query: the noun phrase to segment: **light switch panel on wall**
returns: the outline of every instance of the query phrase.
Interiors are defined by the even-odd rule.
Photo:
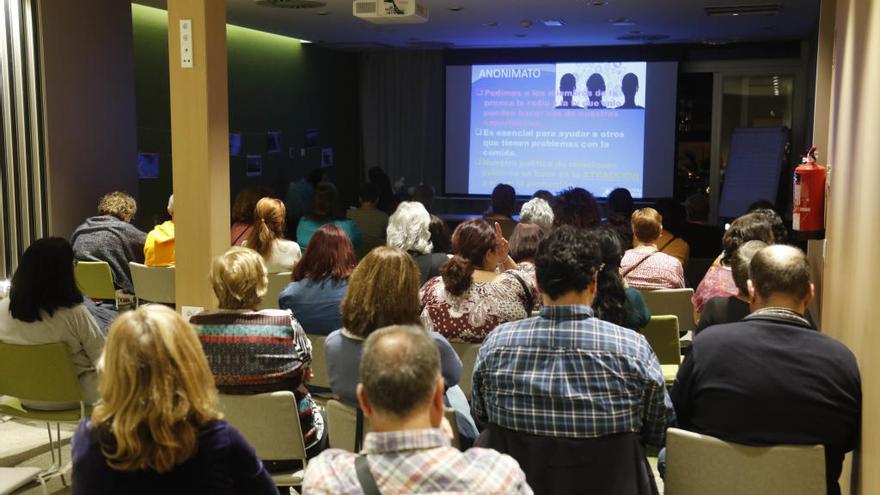
[[[192,68],[193,66],[192,26],[192,19],[180,19],[180,38],[181,60],[181,68]]]

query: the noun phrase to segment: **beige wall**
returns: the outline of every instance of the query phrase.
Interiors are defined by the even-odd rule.
[[[828,138],[829,144],[828,164],[832,167],[830,188],[822,315],[823,331],[843,341],[857,356],[862,374],[863,412],[859,493],[866,495],[880,493],[880,429],[880,329],[877,324],[877,304],[880,299],[880,257],[876,254],[880,241],[880,204],[877,200],[880,174],[876,149],[880,130],[880,7],[880,2],[873,0],[837,0],[833,60],[832,99]]]
[[[43,68],[49,213],[49,234],[67,237],[84,218],[95,214],[98,197],[106,192],[118,189],[137,195],[135,93],[134,82],[131,7],[127,0],[39,0],[40,27]]]

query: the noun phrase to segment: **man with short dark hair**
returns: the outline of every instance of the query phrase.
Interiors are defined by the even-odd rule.
[[[739,322],[713,326],[704,330],[694,339],[689,356],[680,368],[672,394],[680,427],[707,434],[732,442],[755,445],[796,444],[824,444],[828,495],[840,494],[837,480],[840,476],[844,453],[853,450],[859,437],[861,402],[860,376],[855,357],[843,344],[814,330],[804,317],[805,309],[813,297],[809,266],[805,254],[791,246],[773,245],[757,251],[750,262],[748,288],[752,313]]]
[[[590,306],[597,291],[597,273],[602,263],[599,246],[594,233],[569,226],[560,226],[553,231],[540,243],[535,260],[537,280],[542,291],[544,304],[538,317],[502,324],[487,336],[478,353],[473,378],[472,413],[478,421],[523,434],[564,441],[594,439],[619,434],[635,434],[645,443],[662,447],[666,429],[674,420],[674,414],[658,359],[645,338],[637,332],[598,319]],[[523,466],[530,477],[542,474]],[[585,492],[594,480],[584,479]],[[572,445],[573,451],[583,451],[581,444]]]
[[[488,449],[473,448],[463,453],[450,446],[449,437],[440,427],[444,420],[444,383],[440,373],[440,357],[435,342],[425,330],[417,326],[391,326],[374,332],[365,340],[360,366],[361,382],[357,388],[358,399],[365,416],[370,420],[371,432],[366,435],[363,451],[358,455],[336,449],[327,450],[308,464],[302,493],[317,494],[404,493],[493,493],[532,494],[524,475],[513,458]],[[371,483],[378,491],[367,490]]]

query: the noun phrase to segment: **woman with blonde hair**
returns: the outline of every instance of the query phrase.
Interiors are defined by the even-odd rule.
[[[99,388],[101,402],[95,407],[91,418],[80,423],[72,442],[73,470],[73,494],[141,494],[167,492],[177,493],[277,494],[277,489],[252,448],[235,429],[222,420],[214,380],[196,334],[187,322],[173,310],[160,305],[147,305],[120,315],[111,326],[103,358]]]
[[[254,210],[254,227],[249,237],[242,245],[258,252],[265,260],[269,273],[290,272],[302,256],[300,247],[296,242],[284,239],[286,210],[283,202],[274,198],[264,197],[258,201]]]

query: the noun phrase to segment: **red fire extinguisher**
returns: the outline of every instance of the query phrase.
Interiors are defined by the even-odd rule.
[[[793,212],[792,219],[794,231],[821,231],[824,227],[824,219],[826,168],[816,163],[816,147],[811,147],[806,155],[802,157],[802,163],[795,168],[793,179]]]

